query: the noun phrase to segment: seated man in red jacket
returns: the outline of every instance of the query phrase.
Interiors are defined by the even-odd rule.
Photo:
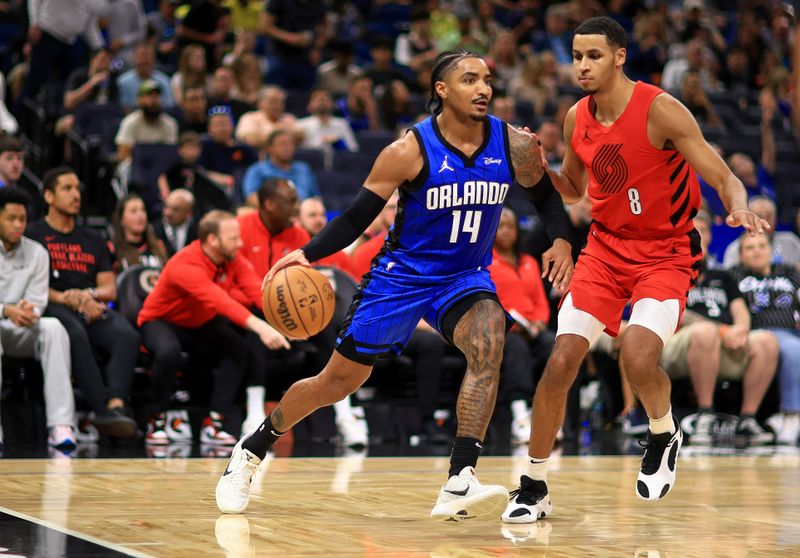
[[[511,209],[504,208],[499,223],[493,251],[493,262],[488,269],[496,286],[498,297],[505,310],[514,317],[517,323],[506,336],[501,387],[503,398],[511,402],[512,414],[511,438],[513,443],[526,444],[530,435],[530,413],[526,401],[531,401],[534,391],[534,376],[541,373],[555,341],[554,333],[546,328],[551,314],[549,304],[543,285],[540,266],[534,258],[521,252],[518,219]]]
[[[238,439],[225,431],[222,423],[225,413],[233,404],[243,378],[248,351],[243,328],[253,331],[265,346],[274,349],[289,347],[288,340],[230,296],[230,290],[236,289],[245,295],[253,307],[261,307],[260,280],[247,260],[237,254],[242,246],[239,224],[234,215],[224,211],[212,210],[201,219],[198,226],[198,239],[177,253],[167,262],[153,291],[147,298],[138,317],[143,343],[153,356],[152,375],[152,413],[147,432],[147,443],[164,444],[171,440],[165,422],[165,415],[180,363],[181,351],[185,349],[203,350],[221,358],[215,372],[209,416],[204,420],[200,443],[234,445]]]

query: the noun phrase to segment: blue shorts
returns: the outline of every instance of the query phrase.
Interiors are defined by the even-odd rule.
[[[412,274],[400,264],[382,259],[363,279],[355,294],[346,318],[342,325],[336,344],[337,349],[345,356],[362,363],[371,364],[377,356],[390,352],[400,353],[419,322],[422,318],[447,339],[447,335],[443,330],[442,320],[448,310],[465,299],[483,292],[496,301],[496,289],[488,271],[483,267],[447,276],[426,277]]]

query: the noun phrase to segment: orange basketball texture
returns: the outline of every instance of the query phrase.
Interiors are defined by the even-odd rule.
[[[262,300],[264,315],[271,326],[287,337],[293,339],[301,339],[313,336],[326,327],[333,316],[335,305],[335,294],[330,282],[323,274],[312,268],[296,265],[281,269],[264,290]]]

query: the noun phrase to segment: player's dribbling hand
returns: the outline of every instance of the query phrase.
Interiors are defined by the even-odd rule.
[[[261,290],[263,292],[268,284],[272,279],[280,270],[292,265],[302,265],[310,268],[310,264],[306,258],[302,250],[298,249],[291,252],[277,261],[268,272],[262,283]]]
[[[542,255],[542,278],[547,278],[552,284],[560,289],[565,289],[570,281],[574,268],[571,245],[566,240],[558,238],[554,241],[553,246]]]
[[[726,224],[731,227],[744,227],[753,237],[757,234],[761,234],[771,229],[769,223],[763,219],[759,218],[757,214],[747,209],[738,209],[733,211],[726,217]]]

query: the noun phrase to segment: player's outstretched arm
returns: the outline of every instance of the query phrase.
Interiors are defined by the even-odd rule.
[[[378,156],[368,177],[351,205],[339,216],[331,221],[305,246],[288,254],[276,262],[266,275],[262,284],[262,290],[279,270],[291,265],[306,265],[330,255],[348,246],[360,236],[379,214],[394,191],[402,184],[414,180],[423,167],[423,160],[418,143],[413,134],[408,133],[382,150]]]
[[[571,277],[574,267],[568,222],[561,196],[557,193],[545,172],[546,163],[538,138],[526,128],[521,130],[508,126],[510,152],[516,180],[527,192],[538,213],[553,244],[542,256],[542,276],[558,287],[565,288]]]
[[[725,220],[730,227],[742,226],[752,234],[760,233],[769,229],[769,224],[748,209],[746,192],[744,186],[705,139],[695,119],[686,107],[671,96],[664,93],[655,98],[651,106],[648,123],[648,135],[654,147],[661,149],[676,148],[690,164],[710,185],[716,189],[729,215]]]

